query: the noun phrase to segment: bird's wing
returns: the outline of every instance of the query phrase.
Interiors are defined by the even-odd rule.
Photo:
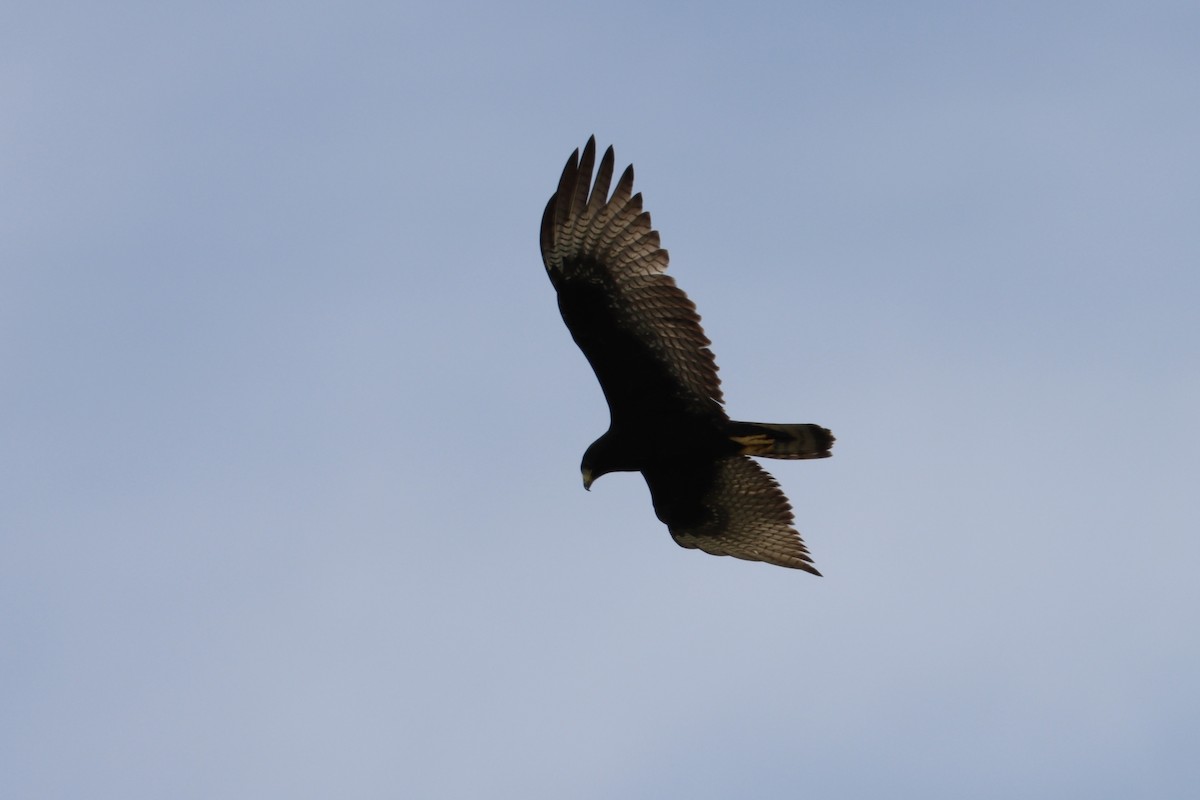
[[[747,456],[718,458],[707,464],[678,464],[643,471],[658,515],[668,526],[675,541],[682,547],[699,549],[713,555],[725,555],[803,570],[820,576],[794,523],[791,505],[771,475]]]
[[[560,310],[569,329],[595,370],[615,418],[649,412],[721,414],[722,395],[715,361],[694,305],[667,274],[668,255],[642,206],[641,194],[632,194],[633,168],[627,167],[609,198],[615,156],[611,146],[603,156],[593,184],[592,175],[596,149],[594,137],[588,141],[581,158],[576,150],[565,166],[556,193],[550,198],[543,216],[540,241],[545,268],[558,293]]]

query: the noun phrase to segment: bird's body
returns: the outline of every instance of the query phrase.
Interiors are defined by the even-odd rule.
[[[747,456],[799,459],[827,457],[834,437],[817,424],[779,425],[730,421],[725,411],[715,361],[693,305],[665,272],[668,260],[638,195],[632,194],[633,170],[628,167],[609,198],[614,156],[610,146],[591,185],[596,146],[593,138],[567,162],[557,190],[546,207],[541,230],[541,251],[565,323],[597,375],[610,409],[610,429],[587,449],[581,465],[585,486],[609,471],[641,471],[648,484],[657,515],[681,546],[796,568],[818,574],[792,522],[791,507],[773,479]]]

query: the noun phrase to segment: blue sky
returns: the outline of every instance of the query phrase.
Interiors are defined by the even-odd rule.
[[[0,23],[0,754],[0,795],[43,798],[480,797],[1182,797],[1200,781],[1200,636],[1197,632],[1200,236],[1200,12],[1193,3],[350,4],[16,4]],[[538,219],[567,156],[591,134],[632,163],[678,280],[702,312],[735,418],[825,424],[839,436],[832,460],[773,464],[824,578],[679,549],[657,521],[640,477],[615,474],[582,491],[578,458],[607,423],[602,394],[560,320],[537,251]]]

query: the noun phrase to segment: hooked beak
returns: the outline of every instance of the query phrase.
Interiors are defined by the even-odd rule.
[[[595,478],[591,469],[587,468],[582,468],[582,475],[583,485],[586,490],[590,491],[590,488]]]

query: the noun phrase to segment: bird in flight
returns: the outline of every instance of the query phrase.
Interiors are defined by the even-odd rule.
[[[632,194],[633,167],[627,167],[609,196],[614,168],[614,149],[609,146],[592,181],[597,146],[592,136],[581,153],[573,152],[545,209],[540,232],[541,253],[565,323],[596,374],[610,409],[610,428],[587,448],[580,465],[585,489],[606,472],[640,471],[648,486],[656,514],[681,547],[803,570],[820,576],[796,528],[790,504],[774,479],[751,456],[785,459],[828,458],[834,439],[829,429],[813,424],[774,424],[733,421],[725,413],[716,363],[693,303],[666,273],[668,257],[638,194]]]

